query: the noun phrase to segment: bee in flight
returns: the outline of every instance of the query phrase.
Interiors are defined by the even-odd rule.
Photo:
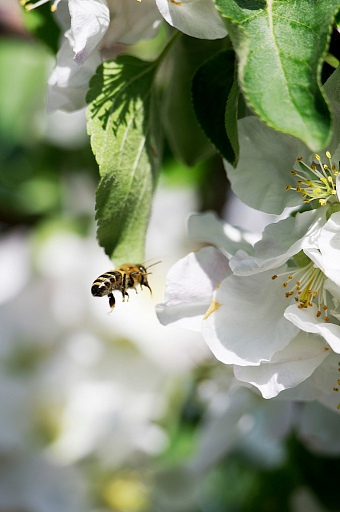
[[[91,289],[92,296],[102,297],[107,295],[109,299],[109,304],[112,312],[115,306],[115,298],[113,294],[114,290],[119,290],[122,294],[122,300],[125,301],[125,297],[130,298],[126,290],[132,288],[137,292],[136,286],[140,285],[141,289],[143,286],[148,287],[152,295],[152,291],[147,278],[150,273],[148,272],[146,267],[140,264],[132,264],[128,263],[120,266],[113,270],[106,272],[98,277],[93,283]]]

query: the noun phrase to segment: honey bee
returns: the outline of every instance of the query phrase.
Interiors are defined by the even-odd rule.
[[[119,290],[122,294],[122,299],[125,303],[125,297],[129,298],[127,291],[127,289],[133,289],[137,292],[136,286],[140,284],[141,290],[143,286],[148,287],[152,295],[152,291],[147,278],[150,272],[148,272],[146,267],[140,264],[129,264],[124,264],[118,267],[114,270],[108,271],[98,277],[93,283],[91,289],[92,296],[102,297],[107,295],[109,299],[109,305],[112,311],[115,306],[115,298],[113,294],[114,290]]]

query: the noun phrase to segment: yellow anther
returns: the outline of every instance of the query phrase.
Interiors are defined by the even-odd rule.
[[[285,276],[286,280],[281,287],[286,288],[285,297],[289,298],[293,297],[299,309],[303,310],[316,306],[316,316],[319,320],[321,316],[326,323],[330,321],[330,317],[325,315],[328,308],[327,303],[327,293],[324,287],[324,285],[326,278],[322,271],[314,266],[314,264],[311,260],[305,267],[298,267],[294,270],[290,268],[289,272],[284,272],[280,274],[275,274],[272,279]]]

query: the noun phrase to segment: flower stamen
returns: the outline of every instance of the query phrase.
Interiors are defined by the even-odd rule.
[[[41,6],[49,1],[51,0],[38,0],[35,4],[29,3],[29,0],[20,0],[20,4],[25,7],[26,10],[29,11]],[[58,3],[62,0],[54,0],[53,4],[51,6],[51,11],[54,12],[58,9],[57,8]]]
[[[331,154],[328,150],[325,155],[328,159],[328,164],[323,164],[319,155],[315,153],[314,157],[317,163],[313,162],[309,167],[300,156],[297,161],[301,169],[300,173],[294,170],[290,171],[292,175],[298,177],[297,185],[295,188],[290,185],[286,186],[286,190],[294,190],[302,195],[303,203],[308,203],[313,200],[317,199],[321,206],[325,206],[328,201],[334,202],[334,196],[336,196],[336,178],[339,173],[338,169],[332,160]]]
[[[281,286],[286,289],[285,294],[286,298],[294,297],[299,309],[303,309],[317,305],[317,310],[316,317],[319,318],[323,315],[324,321],[328,322],[331,320],[327,314],[328,307],[327,302],[327,293],[324,284],[326,278],[322,271],[314,266],[314,264],[311,260],[306,266],[297,268],[280,274],[276,274],[272,276],[273,281],[279,277],[286,277],[286,279]]]

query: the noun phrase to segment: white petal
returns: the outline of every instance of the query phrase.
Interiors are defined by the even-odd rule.
[[[340,212],[335,213],[333,213],[322,229],[318,242],[319,248],[322,254],[324,273],[334,282],[340,287]]]
[[[62,33],[64,33],[70,28],[71,22],[70,14],[68,4],[68,2],[60,2],[57,9],[53,14],[54,17],[60,27]]]
[[[205,39],[217,39],[225,37],[227,33],[221,18],[212,0],[169,0],[156,0],[157,7],[162,15],[169,24],[190,36]]]
[[[273,282],[271,278],[272,272],[265,272],[254,276],[242,277],[231,275],[224,280],[214,293],[213,302],[202,323],[202,334],[211,350],[218,359],[227,364],[235,364],[243,366],[252,365],[258,365],[264,361],[270,361],[275,353],[283,349],[296,335],[299,330],[284,318],[283,313],[287,305],[287,300],[280,288],[280,278]]]
[[[261,240],[256,243],[254,247],[254,258],[243,251],[239,251],[230,261],[230,266],[233,272],[237,275],[248,275],[269,269],[273,269],[279,267],[291,257],[298,253],[306,247],[316,246],[321,229],[325,221],[325,212],[317,210],[312,210],[298,214],[294,217],[290,217],[276,223],[269,224],[265,229]]]
[[[207,247],[196,253],[192,253],[180,260],[172,267],[168,273],[165,294],[165,303],[157,305],[156,312],[160,322],[164,325],[171,323],[175,323],[187,329],[201,331],[201,321],[211,301],[214,289],[221,280],[225,278],[230,272],[227,258],[219,251],[212,247]]]
[[[73,49],[75,53],[74,59],[79,64],[84,63],[93,50],[96,48],[107,30],[110,22],[110,15],[106,0],[69,0],[69,7],[71,18],[71,27],[72,35],[74,40]]]
[[[110,12],[110,24],[101,45],[105,48],[109,48],[118,43],[130,45],[134,44],[142,39],[148,39],[155,36],[159,27],[162,18],[155,4],[155,0],[143,0],[139,3],[134,0],[108,0],[108,4]]]
[[[339,387],[338,383],[339,375],[339,356],[330,350],[329,349],[328,355],[316,370],[312,374],[309,378],[299,384],[296,388],[284,391],[279,395],[281,399],[290,400],[309,401],[316,400],[330,407],[336,411],[340,400],[340,392],[334,391],[333,387]]]
[[[298,308],[297,305],[291,305],[286,310],[284,314],[285,317],[300,329],[306,332],[318,334],[322,336],[336,353],[340,354],[340,326],[334,324],[329,322],[325,322],[322,317],[318,318],[316,316],[317,310],[316,306],[305,308]]]
[[[259,366],[250,366],[246,367],[234,366],[234,373],[236,378],[244,382],[248,382],[257,387],[265,398],[272,398],[278,395],[282,391],[296,386],[309,377],[328,355],[324,341],[316,336],[312,337],[300,332],[297,337],[293,339],[285,349],[276,353],[270,363],[263,363]]]
[[[255,117],[250,116],[238,121],[240,148],[240,156],[237,168],[232,167],[226,160],[224,163],[233,192],[247,205],[266,213],[281,214],[285,208],[301,204],[301,196],[293,191],[285,191],[286,185],[296,186],[296,181],[289,172],[298,156],[307,157],[311,152],[295,138],[271,129]]]
[[[328,311],[329,316],[333,317],[340,321],[340,287],[336,285],[332,280],[326,279],[324,286],[326,290],[328,290],[332,297],[333,307],[330,307]]]
[[[65,37],[57,56],[57,63],[48,81],[48,113],[58,109],[68,112],[82,108],[86,105],[85,97],[88,90],[89,81],[101,61],[99,52],[95,51],[82,66],[77,65],[73,59],[73,51],[68,38]],[[67,32],[66,36],[71,36]]]
[[[208,243],[216,246],[227,254],[229,257],[237,252],[237,250],[242,249],[251,254],[254,249],[247,239],[252,235],[221,221],[213,211],[200,214],[195,214],[191,215],[188,221],[188,232],[191,239],[196,241]]]
[[[340,201],[340,172],[336,177],[336,189],[337,193],[338,201]]]

